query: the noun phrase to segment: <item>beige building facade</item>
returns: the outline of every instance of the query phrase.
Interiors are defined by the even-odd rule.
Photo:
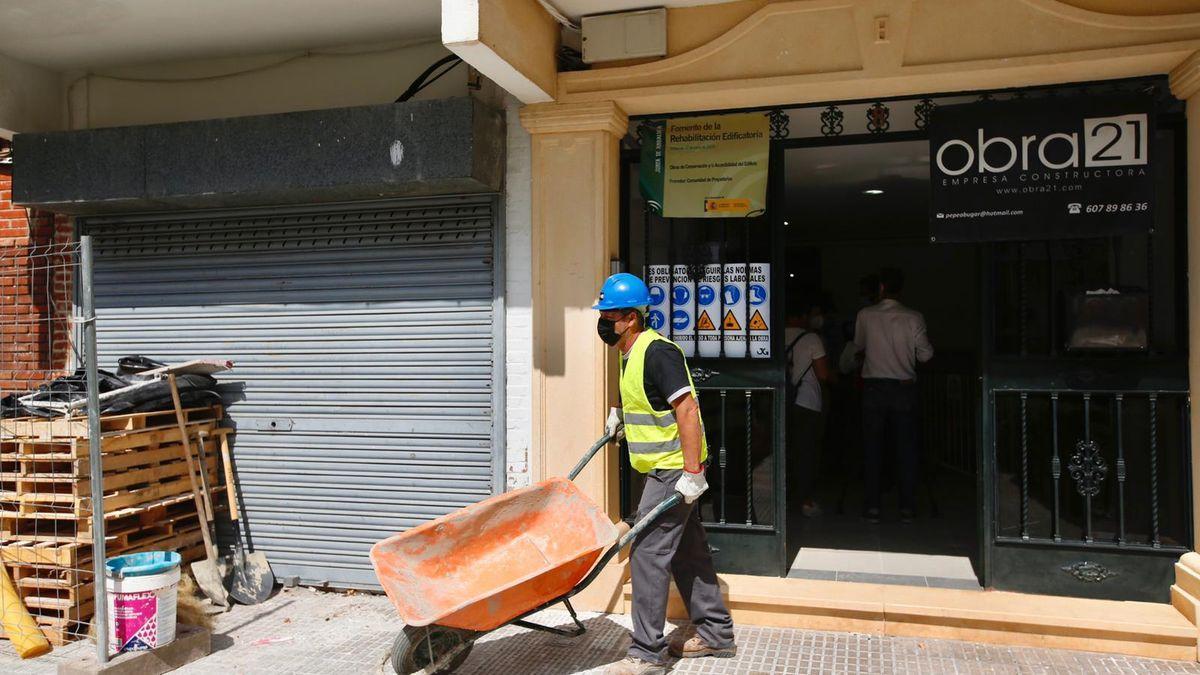
[[[1173,97],[1187,104],[1187,269],[1195,269],[1200,128],[1195,111],[1200,104],[1200,7],[1193,3],[1076,2],[1051,0],[977,1],[800,0],[776,2],[748,1],[669,9],[667,57],[561,74],[543,90],[554,102],[530,98],[520,117],[532,136],[533,472],[541,477],[563,473],[616,399],[616,359],[594,336],[593,296],[621,253],[621,146],[636,119],[693,113],[782,108],[827,102],[865,102],[1150,77],[1165,78]],[[738,575],[724,575],[735,617],[743,621],[900,634],[944,635],[1027,644],[1050,644],[1195,658],[1195,629],[1180,626],[1179,615],[1195,621],[1197,589],[1192,553],[1178,563],[1171,606],[992,592],[979,596],[969,592]],[[605,462],[590,467],[579,480],[615,517],[621,514],[619,454],[614,448]],[[618,563],[586,595],[588,607],[621,611],[627,607],[624,563]],[[482,25],[471,48],[492,44],[488,58],[511,64],[530,62],[518,47],[490,40]],[[1195,345],[1200,312],[1195,276],[1188,274],[1188,342]],[[1191,392],[1200,386],[1200,368],[1193,352],[1186,370]],[[480,69],[503,86],[505,73]],[[1193,423],[1190,448],[1195,448],[1199,426]],[[1200,502],[1192,501],[1190,520],[1195,522]]]
[[[617,403],[617,357],[596,338],[593,303],[603,279],[620,266],[639,272],[630,256],[631,142],[640,122],[664,117],[738,111],[811,110],[809,122],[793,119],[794,137],[830,104],[857,111],[877,101],[910,108],[923,99],[976,99],[982,94],[1151,83],[1185,111],[1185,141],[1172,175],[1184,189],[1174,199],[1184,210],[1176,225],[1185,231],[1179,308],[1186,307],[1185,347],[1200,339],[1200,274],[1200,209],[1200,2],[1190,0],[805,0],[667,1],[667,56],[561,72],[557,56],[563,29],[537,0],[446,0],[412,3],[400,17],[391,2],[363,2],[357,19],[344,10],[326,24],[312,2],[285,23],[221,32],[222,17],[177,17],[161,40],[133,41],[120,32],[102,33],[105,53],[41,52],[34,31],[26,43],[0,42],[0,131],[30,132],[97,129],[390,103],[428,64],[453,52],[469,65],[430,86],[416,100],[471,95],[507,112],[503,263],[505,346],[508,488],[566,473],[601,430],[608,407]],[[721,574],[736,622],[1088,649],[1195,660],[1200,636],[1200,555],[1182,553],[1157,602],[1074,597],[1070,594],[936,588],[743,573]],[[576,481],[615,519],[627,515],[628,487],[620,449],[611,445]],[[624,612],[629,608],[628,563],[622,555],[578,599],[580,608]],[[1187,534],[1186,550],[1200,515],[1200,460],[1186,456],[1186,506],[1175,517]],[[567,18],[638,7],[634,2],[551,1]],[[1192,348],[1179,370],[1184,398],[1200,387],[1200,361]],[[1171,447],[1192,454],[1200,447],[1200,421],[1193,407],[1190,438]],[[183,40],[187,20],[222,38],[203,44]],[[1124,584],[1129,574],[1098,583]],[[67,27],[73,17],[49,17]],[[1056,562],[1045,574],[1064,574]],[[1086,548],[1075,561],[1091,562]]]

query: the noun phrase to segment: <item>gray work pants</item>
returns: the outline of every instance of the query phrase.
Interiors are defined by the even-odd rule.
[[[681,502],[640,534],[634,542],[631,554],[633,641],[628,654],[657,664],[665,660],[667,644],[664,633],[670,581],[673,577],[698,635],[710,646],[722,649],[734,643],[733,622],[722,598],[706,537],[697,509]],[[639,519],[672,494],[676,483],[682,474],[682,470],[654,470],[647,475],[638,511]]]

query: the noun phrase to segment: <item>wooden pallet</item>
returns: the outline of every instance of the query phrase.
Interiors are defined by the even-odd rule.
[[[37,515],[29,516],[17,515],[12,517],[0,518],[0,541],[23,541],[65,543],[73,542],[88,543],[92,541],[91,518],[49,519]],[[171,517],[181,511],[195,513],[193,497],[190,492],[163,498],[138,506],[112,511],[105,514],[106,533],[119,531],[132,525],[148,526],[162,519]],[[226,510],[225,500],[214,500],[214,508],[218,514]],[[223,491],[223,487],[212,488],[215,495]]]
[[[87,636],[90,622],[94,612],[94,588],[90,571],[64,569],[59,567],[13,565],[8,567],[25,604],[45,637],[55,646],[60,646]],[[184,545],[177,549],[185,565],[204,557],[204,546],[198,542]],[[162,548],[160,544],[152,544],[158,551]]]
[[[0,561],[9,571],[24,602],[48,640],[56,646],[85,636],[94,608],[89,450],[86,418],[38,419],[0,419]],[[100,446],[104,465],[105,552],[108,556],[151,550],[177,550],[187,564],[205,556],[182,440],[174,410],[102,418]],[[223,510],[219,441],[222,410],[219,406],[185,410],[186,428],[194,460],[198,460],[197,439],[202,431],[211,436],[206,465],[214,507]]]
[[[75,519],[90,517],[92,511],[91,480],[44,473],[18,475],[16,480],[0,478],[0,518],[8,517],[13,513],[20,516],[37,516],[50,513],[51,519],[65,515]],[[104,474],[104,512],[138,506],[191,491],[191,480],[188,475],[188,463],[182,459],[161,462],[159,464]],[[207,456],[207,463],[209,486],[218,485],[220,473],[216,456]],[[167,447],[168,452],[161,455],[161,460],[183,457],[183,446]]]
[[[86,439],[51,440],[19,439],[0,440],[0,466],[6,472],[15,471],[24,464],[52,464],[57,471],[85,478],[90,474],[89,445]],[[121,457],[133,451],[157,448],[166,445],[179,444],[182,436],[176,424],[131,431],[102,432],[101,447],[105,470],[121,468]],[[187,423],[189,436],[194,439],[199,432],[217,433],[219,420],[206,420]]]
[[[0,419],[0,441],[67,441],[73,439],[88,439],[89,433],[86,415],[48,419],[32,417]],[[100,421],[102,434],[113,432],[139,431],[159,427],[166,427],[176,422],[175,410],[149,412],[103,416]],[[185,420],[189,423],[221,419],[223,412],[221,406],[183,409]]]
[[[79,570],[89,570],[91,563],[91,545],[78,542],[59,543],[22,541],[0,542],[0,561],[6,565],[27,566],[49,566]],[[112,535],[112,544],[105,547],[108,556],[154,549],[168,549],[173,550],[201,542],[202,538],[196,516],[192,514],[189,521],[183,518],[167,527],[136,532]],[[106,534],[106,542],[110,539]]]

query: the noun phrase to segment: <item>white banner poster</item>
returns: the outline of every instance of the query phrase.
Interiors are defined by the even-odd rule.
[[[698,353],[700,357],[709,358],[719,357],[721,353],[720,330],[720,304],[721,264],[707,264],[705,268],[704,275],[696,290],[696,323],[698,335]]]
[[[647,326],[667,336],[669,329],[666,328],[667,297],[669,282],[669,267],[665,265],[652,265],[648,267],[647,281],[651,302],[647,318]]]
[[[671,292],[671,338],[682,350],[685,356],[689,358],[694,357],[696,349],[695,314],[695,283],[688,278],[686,265],[674,265],[673,280]]]
[[[751,263],[747,289],[747,297],[749,316],[747,324],[749,335],[751,358],[771,358],[770,307],[770,263]]]
[[[746,275],[746,264],[725,264],[725,271],[722,301],[721,323],[724,331],[724,348],[725,356],[731,358],[747,358]]]

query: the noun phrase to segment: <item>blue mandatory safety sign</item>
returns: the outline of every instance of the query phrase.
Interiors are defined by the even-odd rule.
[[[674,331],[681,331],[686,330],[690,326],[691,318],[685,310],[675,310],[672,314],[672,325]]]
[[[723,298],[724,304],[728,306],[737,304],[740,301],[741,293],[740,289],[735,286],[727,283],[724,287]]]
[[[647,316],[647,323],[649,327],[655,330],[659,330],[665,325],[665,317],[662,311],[656,310],[651,310]]]
[[[751,284],[748,290],[748,300],[751,305],[756,306],[760,305],[767,300],[767,290],[763,285],[757,284]]]
[[[702,306],[707,306],[712,304],[715,299],[716,294],[714,286],[708,285],[700,285],[698,291],[698,303]]]
[[[656,286],[651,286],[649,290],[651,305],[656,306],[663,303],[665,296],[665,289],[661,286],[654,285]]]
[[[689,287],[681,285],[677,285],[673,287],[672,294],[672,302],[676,305],[681,305],[689,302],[691,293]]]

